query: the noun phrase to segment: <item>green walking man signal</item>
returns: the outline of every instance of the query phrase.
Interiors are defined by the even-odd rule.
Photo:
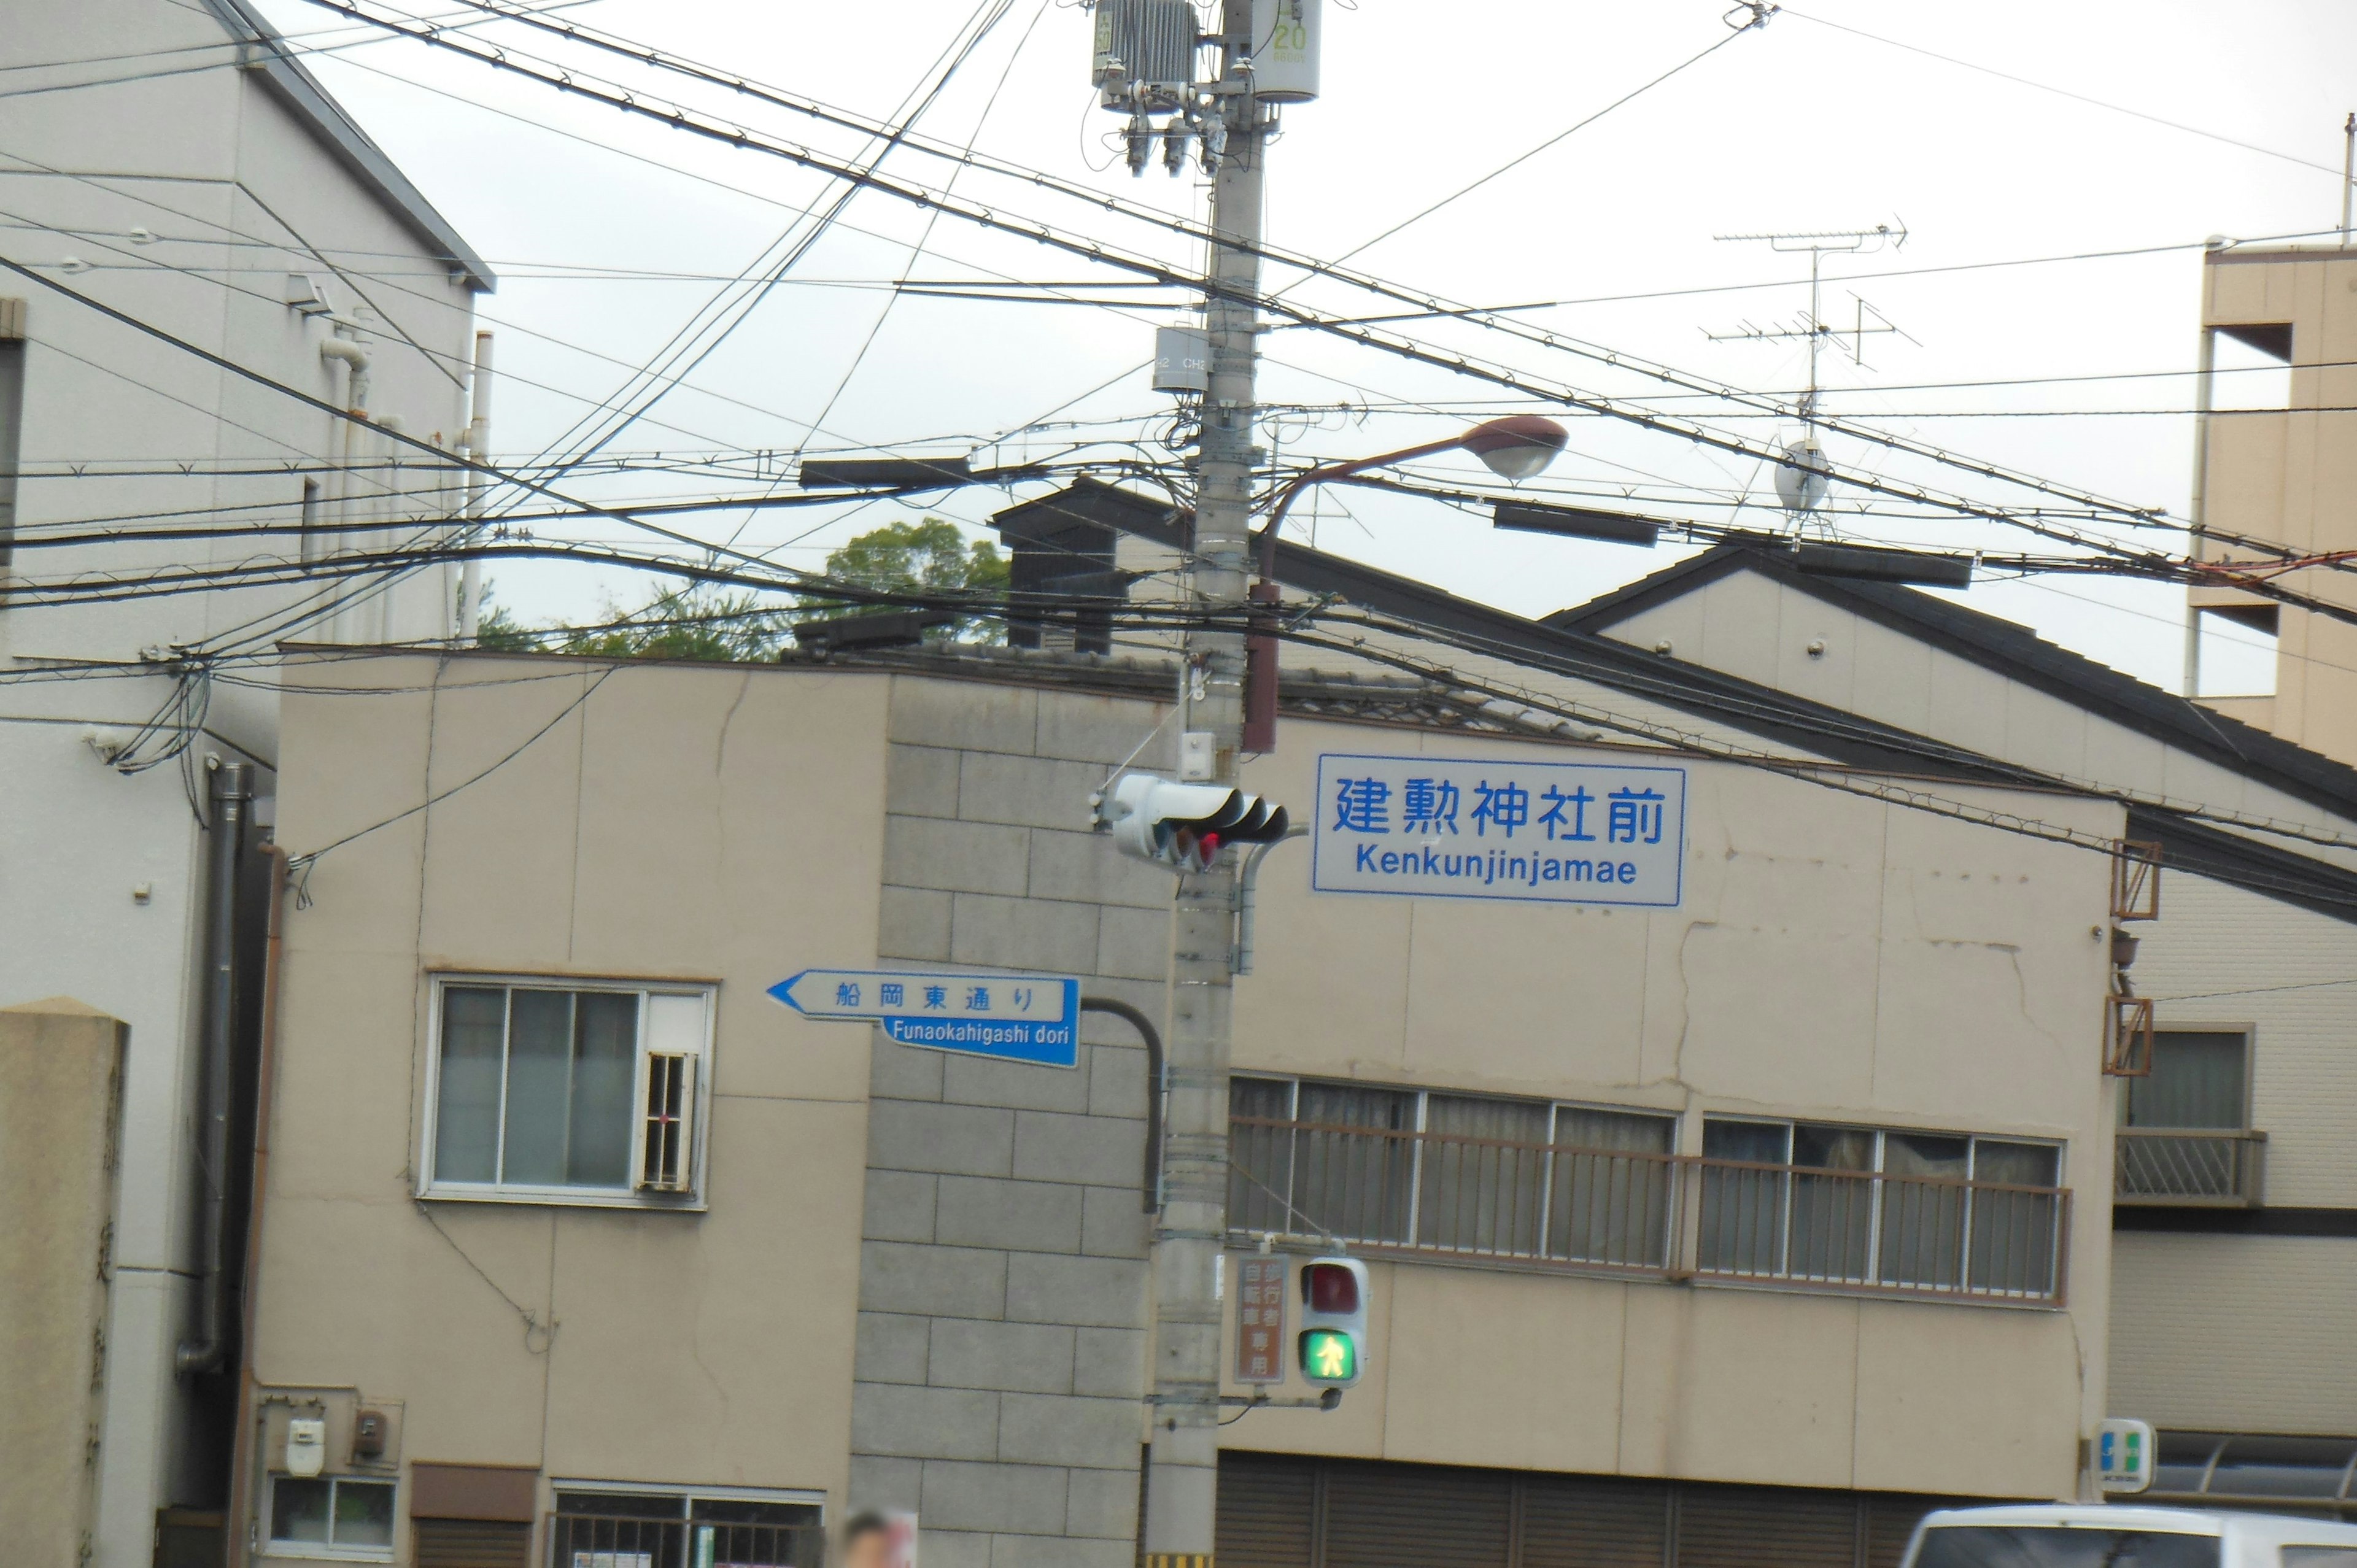
[[[1298,1369],[1310,1386],[1338,1391],[1357,1383],[1363,1371],[1367,1328],[1368,1277],[1365,1264],[1351,1258],[1326,1257],[1306,1262],[1299,1272],[1303,1313],[1297,1342]]]

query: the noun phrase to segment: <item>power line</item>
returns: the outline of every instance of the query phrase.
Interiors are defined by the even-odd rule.
[[[701,113],[676,103],[660,110],[619,87],[591,85],[571,71],[537,70],[497,50],[487,52],[410,24],[371,16],[354,0],[310,0],[315,5],[622,111],[739,148],[760,151],[824,172],[844,173],[840,164],[808,148],[763,140],[732,123],[708,121]],[[1549,349],[1757,407],[1756,395],[1558,333],[1545,332],[1264,243],[1245,248],[1254,255]],[[859,117],[579,26],[515,17],[528,26],[831,124],[871,130]],[[1867,427],[1827,421],[1824,427],[1926,460],[2114,512],[2132,526],[2157,521],[2160,513],[2070,490],[2047,480]],[[972,165],[1206,243],[1213,238],[1202,224],[1095,191],[1006,160],[983,158],[911,138],[909,145],[957,163]],[[1145,265],[1094,243],[1070,244],[1042,223],[994,214],[991,209],[952,204],[941,193],[877,182],[876,188],[928,209],[934,206],[1009,234],[1057,246],[1071,253],[1169,281],[1178,275],[1157,263]],[[1356,336],[1330,318],[1313,319],[1291,307],[1282,307],[1298,321],[1348,338]],[[490,0],[465,0],[479,9],[508,15]],[[1362,344],[1399,349],[1358,336]],[[1274,306],[1283,290],[1261,302]],[[1446,357],[1429,361],[1448,369]]]
[[[2342,170],[2266,146],[2029,79],[1785,7],[1782,12],[1798,19],[1889,47],[2170,129],[2341,177]]]
[[[1753,5],[1751,18],[1695,54],[1629,91],[1558,133],[1334,258],[1337,263],[1349,261],[1543,154],[1637,98],[1685,71],[1749,31],[1760,28],[1777,9],[1774,5]]]

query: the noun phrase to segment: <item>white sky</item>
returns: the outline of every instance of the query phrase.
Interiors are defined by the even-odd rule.
[[[1393,280],[1486,305],[1803,280],[1806,262],[1714,234],[1906,225],[1905,249],[1828,264],[1828,276],[2168,245],[2161,254],[1871,279],[1856,289],[1910,335],[1867,340],[1868,370],[1830,362],[1831,409],[1886,416],[1890,428],[2125,500],[2184,510],[2192,420],[2097,412],[2190,407],[2185,377],[1939,390],[1922,383],[2184,371],[2192,363],[2201,240],[2312,232],[2338,222],[2341,121],[2356,95],[2357,7],[2330,0],[2151,0],[2133,7],[2079,0],[1809,0],[1353,263]],[[315,58],[314,69],[504,277],[483,313],[500,332],[498,451],[537,453],[626,373],[580,349],[633,362],[652,354],[718,285],[710,281],[531,277],[553,266],[735,275],[825,186],[777,158],[711,145],[404,42]],[[1329,0],[1323,101],[1291,109],[1271,159],[1269,237],[1280,246],[1336,255],[1724,37],[1722,0],[1471,5]],[[1092,434],[1131,440],[1169,409],[1139,372],[1158,313],[902,298],[812,447],[887,445],[952,453],[1119,378],[1058,417],[1131,420]],[[601,0],[571,12],[579,20],[838,104],[888,116],[974,10],[974,0],[831,6],[731,0]],[[1200,185],[1119,168],[1088,83],[1089,19],[1071,0],[1017,0],[920,126],[996,155],[1178,209],[1201,210]],[[795,448],[888,296],[805,281],[777,289],[711,359],[617,449]],[[1320,545],[1527,614],[1580,602],[1674,555],[1508,534],[1436,502],[1340,491],[1318,506]],[[1372,417],[1295,418],[1279,432],[1286,452],[1346,457],[1444,435],[1490,388],[1291,330],[1270,335],[1264,395],[1277,402],[1409,403]],[[1529,320],[1749,389],[1797,388],[1799,345],[1709,342],[1703,334],[1794,317],[1802,285],[1573,306]],[[2181,659],[2181,590],[2107,578],[1978,584],[1967,600],[2146,678],[2174,685]],[[800,280],[1092,275],[1078,261],[940,221],[924,262],[908,260],[924,216],[869,193],[790,275]],[[1545,484],[1659,487],[1643,510],[1724,522],[1730,512],[1680,500],[1773,490],[1755,464],[1589,417]],[[527,618],[585,616],[643,588],[576,567],[505,565],[500,594]],[[973,174],[961,193],[1192,265],[1183,241]],[[853,533],[908,513],[875,508],[830,522],[814,513],[765,513],[737,541],[807,568]],[[856,140],[690,85],[580,54],[578,64],[842,152]],[[1845,532],[2004,552],[2044,545],[1989,523],[1924,530],[1840,515],[1865,498],[1835,493],[1833,520]],[[1835,22],[2289,155],[2271,157],[1857,37]],[[1435,334],[1584,387],[1636,390],[1600,365],[1461,332]],[[2023,493],[1887,459],[1835,435],[1832,458],[2014,503]],[[1297,297],[1338,314],[1389,307],[1321,283]],[[339,25],[303,0],[268,0],[290,33]],[[973,490],[932,511],[976,523],[1004,499]],[[898,152],[886,171],[931,181],[945,166]],[[554,127],[672,166],[662,169],[541,128]],[[1749,417],[1727,425],[1762,437],[1792,426]],[[690,524],[726,539],[740,513]],[[1070,432],[1040,432],[1032,451],[1060,448]],[[1850,309],[1836,280],[1827,316]]]

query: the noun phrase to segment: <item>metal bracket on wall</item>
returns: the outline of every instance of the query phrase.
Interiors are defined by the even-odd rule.
[[[2150,1076],[2153,1062],[2154,1005],[2151,998],[2115,994],[2105,999],[2104,1073],[2109,1076],[2137,1078]]]
[[[2158,843],[2122,840],[2115,843],[2112,867],[2111,918],[2115,921],[2148,920],[2158,918],[2160,874],[2163,861],[2163,847]]]

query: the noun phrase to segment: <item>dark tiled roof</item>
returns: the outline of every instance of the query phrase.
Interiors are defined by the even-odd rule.
[[[489,293],[497,285],[493,273],[389,157],[296,59],[281,35],[244,0],[205,0],[207,6],[243,48],[245,65],[259,73],[276,96],[363,185],[369,188],[443,261],[477,290]]]
[[[2025,627],[1903,585],[1804,575],[1769,550],[1738,542],[1715,548],[1588,602],[1544,618],[1549,627],[1599,635],[1632,616],[1740,571],[1751,571],[1908,635],[2201,758],[2340,815],[2357,818],[2357,769],[2050,642]]]
[[[2007,787],[2052,789],[2052,780],[2034,770],[1605,637],[1596,628],[1746,565],[1774,566],[1755,549],[1727,545],[1671,567],[1587,606],[1536,621],[1456,596],[1423,583],[1279,539],[1277,580],[1298,592],[1326,595],[1481,644],[1499,657],[1640,696],[1859,768]],[[1936,639],[1985,661],[2009,655],[2007,673],[2034,668],[2060,696],[2175,721],[2162,738],[2207,737],[2216,759],[2332,809],[2357,815],[2357,772],[2194,705],[2038,639],[2025,628],[1901,587],[1804,579],[1800,585],[1858,596],[1861,609],[1889,600],[1926,608],[1905,629],[1931,639],[1939,611],[1953,623]],[[2357,923],[2357,873],[2166,811],[2136,806],[2130,812],[2130,836],[2163,843],[2166,864]],[[1108,525],[1177,551],[1187,548],[1192,518],[1168,502],[1084,478],[1069,489],[998,512],[993,523],[1038,531],[1061,518]],[[2288,765],[2322,781],[2338,777],[2342,789],[2290,790]],[[2225,745],[2211,725],[2230,726],[2244,750]],[[2144,695],[2131,709],[2122,685]]]

